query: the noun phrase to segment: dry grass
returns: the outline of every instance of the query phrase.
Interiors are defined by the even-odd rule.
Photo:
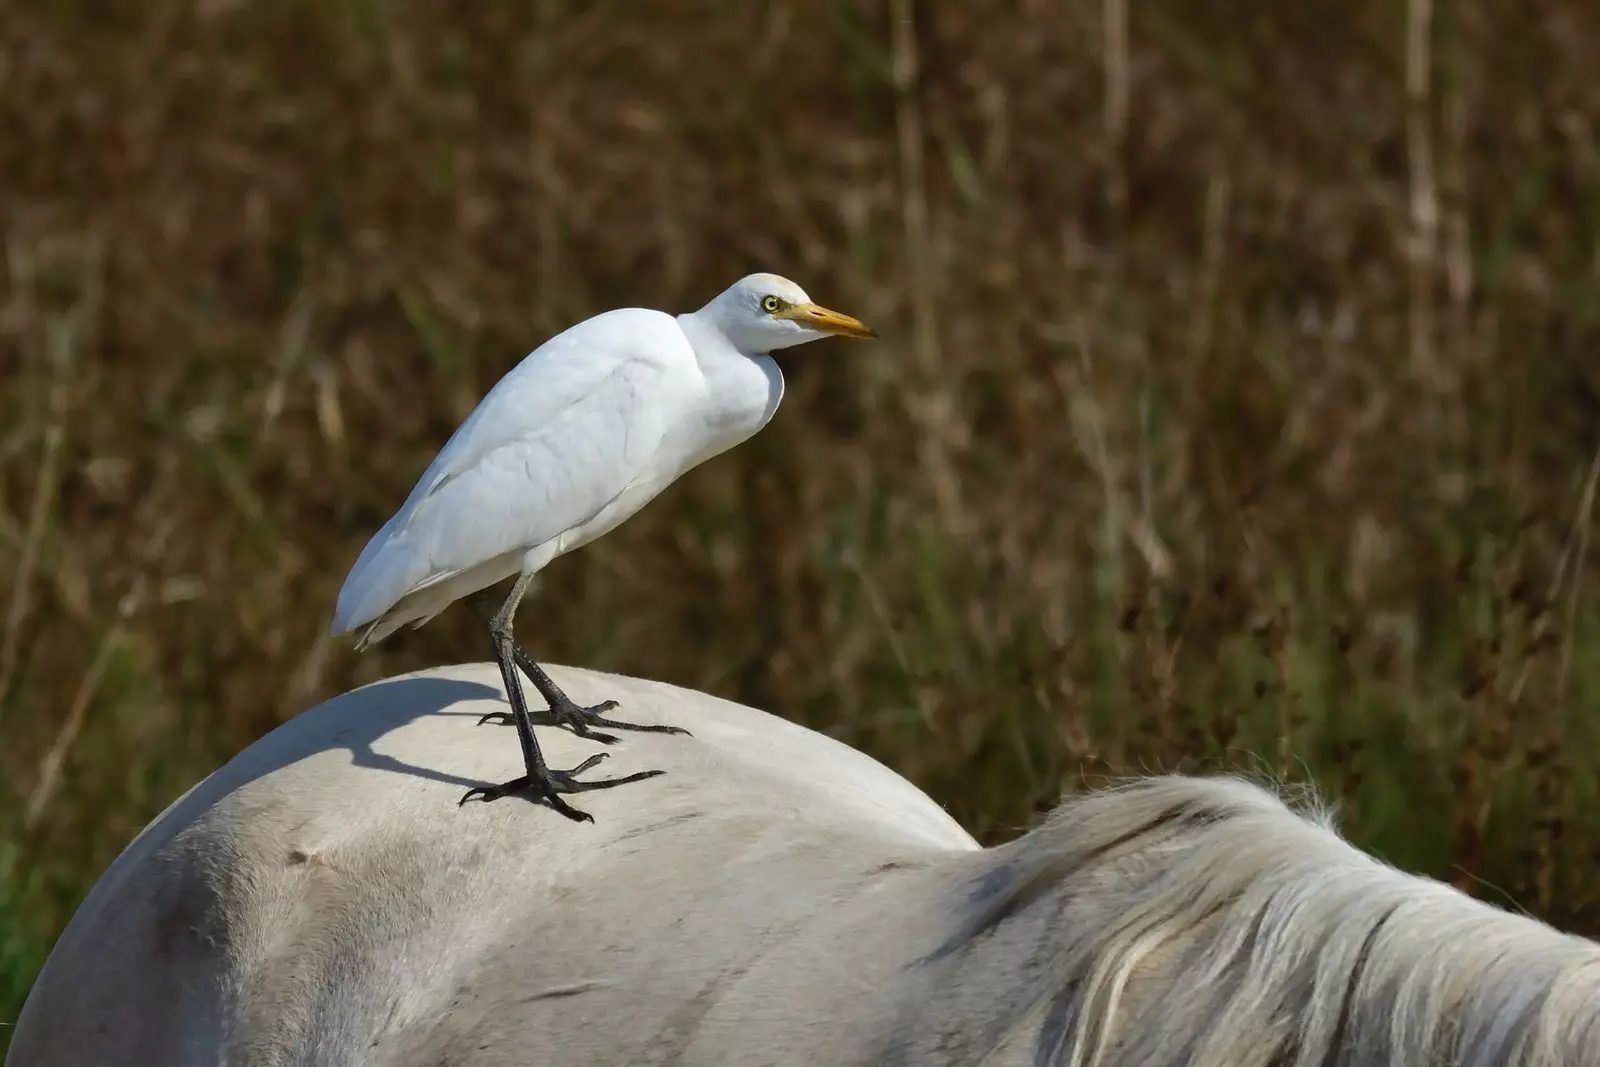
[[[812,346],[787,359],[792,391],[771,428],[691,476],[622,530],[551,568],[539,598],[560,624],[523,637],[542,657],[670,680],[767,707],[842,737],[902,769],[987,840],[1009,836],[1066,790],[1115,769],[1245,766],[1322,783],[1363,846],[1583,932],[1600,933],[1600,623],[1590,536],[1600,431],[1595,238],[1600,202],[1598,11],[1572,0],[1532,9],[1503,0],[1268,4],[1038,0],[1010,5],[863,2],[446,4],[440,1],[20,3],[0,8],[0,218],[0,730],[0,1019],[11,1018],[50,939],[99,870],[165,801],[278,721],[351,684],[427,664],[486,656],[483,634],[464,610],[361,657],[322,635],[346,566],[480,393],[536,342],[579,317],[622,303],[689,309],[749,269],[778,269],[886,333],[875,347]]]

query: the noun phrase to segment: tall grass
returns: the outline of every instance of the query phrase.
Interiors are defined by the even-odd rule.
[[[1600,618],[1591,532],[1600,431],[1594,236],[1600,213],[1600,83],[1590,68],[1600,12],[1562,2],[1197,4],[1173,0],[939,4],[909,0],[451,5],[438,0],[92,5],[21,0],[0,10],[0,168],[5,249],[0,298],[0,1020],[12,1019],[51,938],[107,861],[168,799],[276,723],[353,684],[429,664],[486,657],[485,638],[464,610],[359,657],[324,634],[337,587],[354,555],[482,392],[536,342],[580,317],[623,303],[687,310],[750,269],[777,270],[881,329],[875,346],[810,346],[785,359],[791,392],[771,427],[693,474],[622,529],[549,569],[537,599],[560,624],[522,636],[538,657],[670,680],[769,708],[863,747],[921,784],[986,841],[1008,838],[1066,791],[1124,770],[1236,768],[1316,783],[1342,801],[1351,836],[1394,861],[1585,933],[1600,933]]]

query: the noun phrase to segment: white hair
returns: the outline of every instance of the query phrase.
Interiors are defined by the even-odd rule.
[[[1012,1028],[1034,1034],[1033,1062],[1041,1067],[1347,1067],[1382,1064],[1538,1067],[1595,1063],[1600,1055],[1600,946],[1473,900],[1447,885],[1397,871],[1338,838],[1328,810],[1309,798],[1298,811],[1255,784],[1231,778],[1162,777],[1132,781],[1069,801],[1029,834],[1001,850],[968,885],[958,930],[923,966],[951,965],[1014,917],[1035,914],[1026,924],[1049,942],[1037,980],[1021,999]]]

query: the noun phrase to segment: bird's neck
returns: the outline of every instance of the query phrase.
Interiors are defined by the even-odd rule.
[[[704,415],[712,435],[709,454],[715,454],[744,440],[764,426],[775,412],[784,391],[783,377],[775,360],[769,354],[742,352],[719,330],[694,314],[678,316],[679,323],[695,352],[707,389],[707,405]]]
[[[765,352],[744,351],[730,340],[727,334],[718,324],[715,316],[707,315],[707,308],[697,312],[677,315],[677,322],[694,349],[703,367],[737,359],[749,360],[770,358],[770,354]]]

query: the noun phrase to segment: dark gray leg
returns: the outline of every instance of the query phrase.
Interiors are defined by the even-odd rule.
[[[594,821],[592,816],[570,806],[561,798],[561,794],[582,792],[628,784],[662,774],[659,770],[639,772],[624,777],[583,782],[577,781],[575,776],[601,762],[606,754],[593,755],[569,771],[552,770],[546,764],[534,734],[533,723],[516,671],[511,620],[532,576],[520,576],[501,608],[489,621],[498,663],[511,708],[510,719],[516,726],[524,757],[526,772],[524,776],[493,786],[473,788],[463,795],[461,804],[476,796],[488,802],[517,793],[529,793],[568,818],[578,821]]]
[[[548,711],[530,713],[534,725],[566,725],[579,736],[605,744],[612,744],[618,740],[614,735],[598,732],[593,727],[671,734],[690,734],[688,730],[676,726],[635,724],[605,718],[603,713],[618,708],[618,701],[609,700],[587,707],[578,705],[559,688],[549,676],[512,637],[512,652],[515,663],[528,677],[550,707]],[[480,718],[479,725],[493,721],[503,726],[514,721],[510,712],[491,712]],[[493,625],[486,603],[480,598],[474,598],[468,602],[476,613]]]

